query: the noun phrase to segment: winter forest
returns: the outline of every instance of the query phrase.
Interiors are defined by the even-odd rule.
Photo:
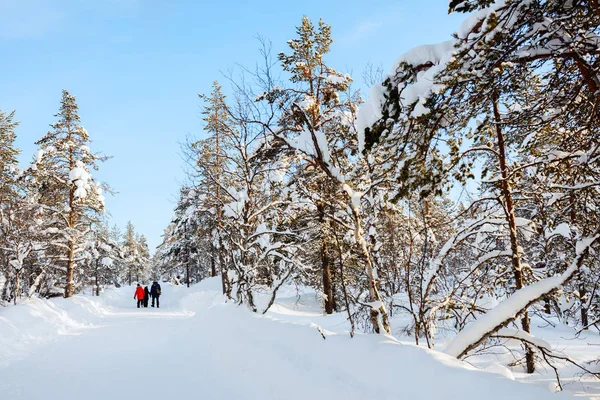
[[[214,84],[199,94],[204,131],[191,134],[181,146],[186,179],[179,191],[172,219],[154,253],[130,222],[123,232],[105,218],[104,197],[112,194],[110,185],[93,178],[107,156],[92,147],[74,95],[64,89],[50,130],[36,142],[38,149],[25,169],[18,166],[15,144],[16,112],[0,112],[0,314],[32,299],[104,295],[115,288],[155,280],[184,292],[211,281],[220,300],[252,316],[279,314],[287,299],[311,297],[323,322],[335,318],[339,335],[349,336],[346,352],[363,346],[360,337],[385,337],[439,352],[477,368],[495,356],[503,360],[502,372],[530,383],[543,376],[545,397],[585,381],[588,389],[572,389],[588,396],[600,396],[600,11],[598,0],[450,0],[448,12],[462,15],[464,22],[447,34],[447,42],[420,45],[401,55],[387,74],[375,66],[352,76],[327,60],[335,43],[335,29],[322,20],[299,18],[296,33],[281,50],[265,37],[256,38],[260,62],[214,77]],[[334,330],[313,322],[310,335],[327,344]],[[383,366],[367,352],[361,360],[375,370]],[[356,88],[361,78],[370,89],[367,94]],[[584,336],[575,349],[568,346]]]

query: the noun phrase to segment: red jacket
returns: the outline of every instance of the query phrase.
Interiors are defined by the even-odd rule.
[[[136,290],[134,295],[134,299],[136,298],[139,300],[143,300],[145,296],[144,289],[140,286],[138,286]]]

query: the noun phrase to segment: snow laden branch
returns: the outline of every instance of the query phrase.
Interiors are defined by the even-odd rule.
[[[589,252],[590,247],[598,240],[600,231],[600,227],[592,236],[580,240],[576,246],[576,256],[568,267],[561,275],[544,279],[521,289],[475,321],[465,327],[450,343],[445,350],[447,354],[459,358],[464,357],[467,353],[480,345],[491,336],[515,320],[522,312],[545,296],[557,290],[572,278],[582,265]]]

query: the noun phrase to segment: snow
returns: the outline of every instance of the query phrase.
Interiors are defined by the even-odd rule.
[[[233,195],[238,201],[231,202],[224,205],[224,215],[229,218],[238,218],[240,214],[243,210],[245,205],[248,198],[246,191],[242,190]]]
[[[525,340],[529,342],[538,347],[547,349],[552,350],[551,344],[544,340],[539,338],[537,338],[530,334],[524,331],[512,329],[505,328],[500,330],[496,335],[501,337],[514,338],[515,341],[520,342],[520,340]]]
[[[561,285],[563,281],[561,276],[557,276],[542,280],[521,289],[489,311],[485,314],[479,317],[477,321],[469,324],[463,329],[445,349],[446,353],[455,357],[460,356],[471,344],[475,343],[487,333],[492,331],[504,322],[513,318],[528,305],[531,300],[537,298]]]
[[[571,235],[571,230],[568,223],[561,223],[554,229],[552,231],[546,232],[546,238],[549,238],[558,235],[562,236],[567,239],[570,239]]]
[[[304,110],[307,111],[311,109],[315,104],[315,100],[312,96],[306,95],[304,99],[297,104]]]
[[[35,156],[36,159],[36,163],[40,163],[42,161],[44,154],[44,150],[42,149],[38,149]]]
[[[417,74],[414,81],[403,87],[399,87],[403,104],[408,105],[417,103],[409,116],[417,117],[427,114],[430,110],[424,105],[429,96],[443,89],[443,85],[437,81],[436,75],[444,69],[447,63],[451,61],[454,53],[455,39],[435,44],[418,46],[402,55],[395,63],[389,76],[393,79],[396,70],[406,63],[415,66],[431,62],[433,66]],[[359,147],[362,152],[364,146],[364,130],[378,121],[382,116],[381,109],[384,104],[386,88],[380,84],[376,84],[370,90],[368,99],[360,108],[357,117],[356,125],[359,136]]]
[[[499,364],[491,364],[491,365],[485,368],[485,371],[493,373],[501,374],[503,376],[508,379],[514,380],[515,378],[511,370],[504,366]]]
[[[579,256],[584,253],[584,251],[588,249],[598,238],[598,236],[594,236],[590,237],[587,237],[580,240],[576,243],[576,252],[577,256]]]
[[[350,78],[348,75],[344,76],[340,76],[332,74],[331,74],[329,75],[328,75],[326,81],[334,85],[337,85],[344,84],[350,80]]]
[[[84,164],[80,161],[77,161],[75,168],[72,169],[69,174],[69,180],[75,183],[76,187],[74,194],[75,198],[82,198],[82,199],[87,197],[87,191],[90,187],[89,183],[90,175],[85,168]]]
[[[69,175],[69,179],[74,182],[78,180],[81,180],[86,181],[90,178],[88,173],[85,169],[82,162],[78,161],[76,167],[71,170]]]
[[[479,317],[476,321],[469,324],[460,332],[456,336],[452,342],[446,347],[445,352],[450,355],[457,357],[461,356],[469,346],[475,343],[487,333],[491,332],[505,322],[510,320],[529,305],[531,301],[539,298],[545,294],[549,293],[563,284],[577,271],[578,265],[578,259],[594,242],[599,237],[593,236],[578,241],[576,245],[576,252],[577,256],[572,262],[570,266],[562,274],[544,279],[534,283],[519,290],[485,314]]]
[[[547,203],[548,208],[558,201],[565,197],[566,195],[562,193],[549,193],[550,198],[549,196]]]
[[[475,26],[481,21],[487,18],[495,13],[495,11],[505,6],[505,0],[496,0],[491,6],[477,11],[473,13],[463,21],[459,28],[457,32],[457,36],[461,39],[466,39],[472,31]]]
[[[313,157],[317,154],[314,145],[311,133],[307,128],[301,132],[301,134],[290,142],[291,146],[296,149],[304,153]]]
[[[364,150],[365,141],[364,140],[364,133],[365,129],[370,127],[378,121],[382,116],[381,110],[384,103],[384,95],[386,88],[381,84],[376,84],[370,88],[368,99],[360,108],[358,112],[356,122],[355,122],[358,135],[358,141],[360,153]]]
[[[343,190],[347,193],[350,199],[352,207],[356,211],[360,210],[360,205],[361,199],[364,194],[364,193],[357,191],[353,190],[348,184],[344,183],[342,186]]]
[[[338,168],[333,165],[332,166],[330,153],[327,139],[324,133],[318,130],[313,132],[306,128],[294,139],[290,140],[289,145],[297,150],[314,159],[318,159],[320,154],[323,162],[327,165],[329,170],[333,176],[335,178],[340,182],[344,182],[345,178],[341,173]]]
[[[151,393],[153,398],[178,399],[192,398],[266,400],[274,399],[299,400],[318,398],[347,399],[428,399],[459,398],[463,400],[480,400],[483,393],[488,400],[513,398],[548,399],[548,389],[516,382],[502,374],[485,372],[439,352],[401,343],[389,336],[358,334],[352,340],[346,331],[348,327],[343,314],[322,316],[315,293],[298,293],[291,287],[281,288],[281,297],[265,316],[254,314],[245,309],[226,302],[220,293],[220,280],[214,277],[190,288],[164,284],[160,309],[134,309],[133,288],[107,289],[101,297],[77,296],[71,299],[29,300],[18,306],[0,309],[0,385],[3,400],[73,399],[104,400],[108,398],[134,398]],[[552,397],[559,399],[571,398],[562,392]]]

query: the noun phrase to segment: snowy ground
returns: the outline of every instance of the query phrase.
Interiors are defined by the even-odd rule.
[[[544,319],[530,313],[532,334],[536,338],[551,345],[552,351],[556,354],[570,358],[579,364],[593,371],[600,371],[600,365],[595,363],[600,357],[600,334],[595,328],[576,334],[576,329],[566,325],[556,317]],[[536,363],[536,372],[531,375],[524,372],[524,366],[520,365],[508,367],[522,354],[520,343],[504,341],[501,345],[482,350],[467,357],[465,361],[480,369],[501,374],[510,379],[529,384],[533,384],[545,388],[552,393],[556,391],[556,379],[554,371],[545,363]],[[589,374],[584,373],[581,369],[566,361],[552,360],[554,366],[558,368],[563,390],[571,393],[580,398],[588,398],[596,400],[600,400],[600,381]],[[408,344],[414,343],[414,338],[405,332],[405,327],[413,325],[411,317],[406,313],[396,313],[391,319],[394,335],[401,343]],[[445,329],[439,325],[436,337],[436,350],[443,352],[454,337],[454,329]],[[518,330],[519,321],[513,327]],[[397,301],[402,302],[402,298],[398,296]]]
[[[252,314],[244,308],[224,303],[219,291],[219,281],[212,279],[190,288],[163,285],[162,308],[135,309],[132,288],[111,289],[99,298],[78,295],[74,299],[32,300],[17,306],[0,309],[0,396],[1,400],[72,399],[129,399],[144,396],[169,399],[188,398],[263,400],[280,399],[429,399],[560,399],[572,398],[568,393],[551,394],[543,374],[539,375],[536,384],[523,384],[507,378],[506,370],[483,371],[438,352],[399,342],[392,338],[372,335],[358,335],[352,340],[345,332],[347,325],[343,315],[321,316],[313,295],[297,296],[291,291],[274,306],[267,316]],[[575,391],[599,394],[598,387],[586,387],[578,382],[570,386]],[[322,328],[328,338],[324,341],[315,324]]]

